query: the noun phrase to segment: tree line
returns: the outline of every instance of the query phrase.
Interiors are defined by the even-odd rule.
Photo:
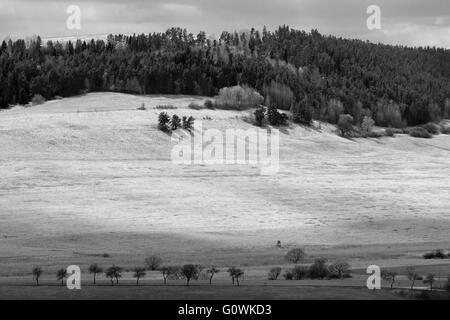
[[[252,29],[248,32],[223,32],[218,39],[209,39],[204,32],[194,35],[185,29],[173,28],[161,33],[133,35],[109,35],[106,40],[55,42],[49,41],[44,44],[39,36],[27,41],[22,39],[3,41],[0,47],[0,108],[6,108],[14,104],[26,104],[37,94],[48,100],[60,95],[65,97],[93,91],[113,91],[140,94],[182,94],[216,96],[222,88],[248,84],[264,96],[266,105],[274,104],[277,108],[288,110],[292,108],[300,113],[306,110],[315,118],[337,123],[340,114],[350,114],[355,124],[360,123],[365,116],[371,116],[377,125],[397,127],[418,125],[450,117],[450,50],[438,48],[415,48],[377,44],[322,35],[316,29],[309,32],[291,29],[287,26],[281,26],[274,31]]]

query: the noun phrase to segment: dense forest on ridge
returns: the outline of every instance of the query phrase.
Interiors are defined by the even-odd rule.
[[[243,33],[223,32],[218,40],[209,39],[204,32],[194,35],[182,28],[172,28],[163,33],[132,35],[109,35],[106,41],[101,40],[42,43],[40,36],[30,40],[3,41],[0,47],[0,108],[7,108],[11,105],[28,103],[37,94],[49,99],[59,96],[65,97],[93,91],[113,91],[140,94],[180,94],[216,96],[221,88],[233,86],[240,84],[250,86],[265,96],[268,90],[278,90],[280,94],[287,95],[292,104],[300,103],[311,108],[314,118],[336,123],[338,114],[349,113],[357,123],[366,115],[372,116],[378,125],[397,127],[417,125],[450,117],[450,50],[438,48],[415,48],[385,45],[321,35],[316,29],[308,33],[283,26],[273,32],[253,30]],[[289,109],[290,105],[279,105],[279,109]]]

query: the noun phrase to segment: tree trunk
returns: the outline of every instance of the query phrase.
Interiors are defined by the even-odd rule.
[[[36,280],[37,286],[39,286],[39,279],[37,277]]]
[[[140,285],[139,284],[139,278],[137,278],[136,282],[136,286]]]
[[[238,277],[236,280],[237,282],[237,286],[241,286],[240,285]]]
[[[164,285],[166,285],[166,282],[167,278],[165,276],[164,278]]]
[[[209,285],[213,284],[212,283],[212,277],[210,277],[209,281]]]
[[[62,279],[61,282],[61,286],[65,285],[64,284],[64,279]]]
[[[190,280],[191,279],[187,278],[187,282],[186,286],[189,286],[189,282]]]
[[[414,289],[415,280],[413,280],[411,286],[411,291],[415,290]]]
[[[95,286],[96,284],[96,275],[94,272],[94,276],[93,280],[95,280],[93,282]]]
[[[111,283],[111,286],[114,286],[114,283],[112,278],[110,279]]]

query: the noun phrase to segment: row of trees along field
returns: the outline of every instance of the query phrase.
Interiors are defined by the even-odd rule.
[[[267,104],[274,104],[281,109],[288,109],[294,106],[311,108],[314,118],[336,123],[340,114],[350,114],[356,123],[369,114],[378,125],[398,127],[407,125],[411,126],[450,117],[450,50],[435,48],[415,48],[385,45],[321,35],[316,29],[309,33],[283,26],[272,32],[265,29],[261,32],[254,29],[244,33],[223,32],[218,40],[210,40],[203,31],[196,36],[180,28],[172,28],[163,33],[132,35],[109,35],[106,41],[101,40],[42,43],[40,36],[30,40],[2,41],[0,48],[0,109],[13,104],[26,104],[36,95],[42,95],[46,100],[58,96],[71,96],[85,92],[105,90],[141,94],[183,94],[215,96],[221,88],[244,84],[254,88],[264,96]]]

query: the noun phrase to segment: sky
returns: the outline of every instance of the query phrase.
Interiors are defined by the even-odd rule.
[[[182,27],[195,34],[202,30],[211,35],[220,36],[222,31],[247,30],[253,27],[260,29],[265,25],[270,30],[274,30],[277,26],[286,24],[293,28],[307,30],[316,29],[323,34],[329,34],[347,38],[355,38],[377,42],[413,46],[432,46],[450,48],[450,0],[268,0],[174,0],[170,1],[154,0],[98,0],[94,1],[80,0],[67,1],[53,0],[0,0],[0,40],[10,36],[14,39],[37,35],[43,38],[50,38],[118,33],[132,34],[164,31],[171,27]],[[81,10],[81,28],[77,30],[69,30],[65,24],[70,15],[65,12],[70,5],[77,5]],[[366,11],[370,5],[378,5],[381,11],[381,29],[369,30],[366,23],[369,16]]]

